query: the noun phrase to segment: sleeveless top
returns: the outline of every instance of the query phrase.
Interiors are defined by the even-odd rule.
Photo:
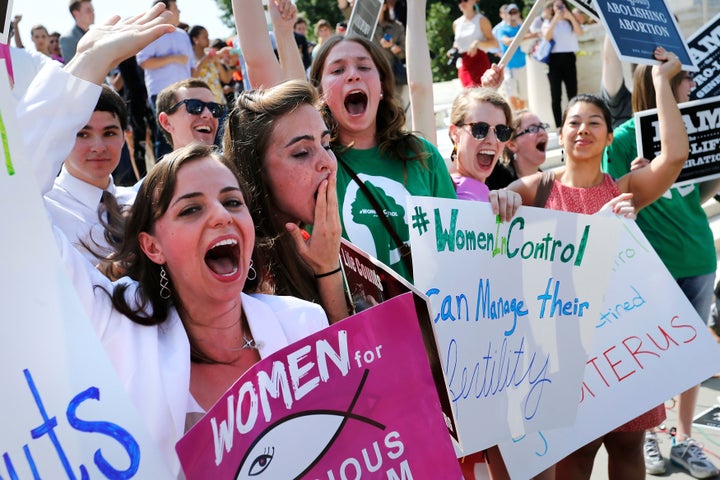
[[[483,15],[478,13],[473,18],[468,20],[464,15],[456,20],[455,29],[455,35],[454,39],[460,53],[466,53],[474,41],[478,40],[482,41],[487,40],[484,35],[480,27],[480,21],[483,17]]]
[[[593,187],[585,188],[573,187],[564,185],[555,179],[546,203],[545,208],[575,213],[592,214],[596,213],[607,202],[621,193],[617,185],[610,175],[603,174],[603,182]]]

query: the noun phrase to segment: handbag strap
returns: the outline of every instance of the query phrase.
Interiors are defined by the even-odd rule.
[[[534,206],[540,208],[544,208],[553,186],[555,175],[553,171],[544,171],[541,176],[541,179],[537,189],[535,197]]]
[[[338,162],[352,178],[368,200],[377,214],[383,225],[397,246],[403,261],[405,262],[409,272],[412,276],[412,265],[410,253],[410,248],[408,244],[403,242],[399,235],[388,219],[375,197],[365,184],[357,175],[342,159],[338,157]]]

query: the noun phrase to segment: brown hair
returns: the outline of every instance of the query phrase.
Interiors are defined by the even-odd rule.
[[[208,157],[224,165],[235,175],[248,207],[252,212],[247,193],[247,188],[233,164],[211,147],[196,142],[168,154],[154,166],[143,182],[128,216],[121,245],[114,259],[115,263],[132,279],[140,284],[134,294],[134,301],[129,303],[127,298],[129,283],[118,283],[110,294],[114,308],[136,323],[143,325],[157,325],[166,322],[171,305],[181,303],[174,290],[168,300],[160,296],[160,266],[150,260],[142,250],[138,239],[140,232],[152,233],[156,222],[167,210],[175,192],[178,173],[185,164]],[[247,278],[243,291],[251,293],[260,290],[263,283],[264,261],[258,250],[254,248],[252,258],[257,275],[253,280]]]
[[[308,301],[320,302],[317,283],[310,268],[299,255],[293,239],[286,230],[268,182],[268,172],[264,161],[269,148],[274,125],[277,120],[305,105],[319,108],[318,92],[307,82],[294,80],[263,90],[243,91],[228,116],[223,140],[224,152],[235,164],[242,175],[248,181],[250,195],[255,208],[252,212],[257,234],[257,249],[261,250],[266,257],[276,294],[296,296]]]
[[[653,82],[652,75],[652,66],[644,64],[638,65],[633,74],[633,82],[632,105],[633,112],[639,112],[645,110],[656,108],[656,93]],[[685,72],[681,71],[670,79],[671,89],[675,98],[677,98],[677,89],[685,76]]]
[[[74,11],[79,11],[81,7],[81,4],[85,2],[91,3],[91,0],[71,0],[69,4],[69,11],[72,15]]]
[[[404,161],[411,160],[423,160],[428,156],[423,150],[422,143],[416,136],[403,129],[406,119],[404,109],[395,97],[395,82],[392,68],[379,47],[365,38],[354,35],[343,36],[335,35],[323,43],[311,68],[310,79],[322,95],[322,87],[321,83],[324,65],[331,50],[341,42],[354,42],[362,46],[369,54],[379,73],[383,96],[380,100],[376,118],[376,139],[380,150],[383,154],[393,156]],[[328,106],[324,105],[321,110],[327,124],[331,131],[333,149],[338,156],[349,147],[341,145],[338,140],[338,126]]]

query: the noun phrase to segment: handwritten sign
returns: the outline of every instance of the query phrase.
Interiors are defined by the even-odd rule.
[[[7,206],[0,211],[3,232],[0,236],[0,257],[2,284],[0,300],[4,330],[0,338],[0,376],[3,399],[0,414],[0,452],[3,456],[0,472],[1,478],[171,478],[170,472],[162,462],[161,455],[132,406],[104,352],[78,299],[60,259],[35,180],[28,165],[22,162],[22,141],[17,128],[15,109],[4,69],[0,69],[0,127],[3,143],[0,153],[0,204]]]
[[[707,98],[720,95],[720,12],[711,20],[690,37],[687,41],[691,57],[698,67],[698,72],[693,76],[696,86],[690,93],[690,100]]]
[[[612,263],[613,270],[602,309],[596,315],[594,321],[597,332],[593,340],[592,352],[586,362],[583,382],[572,397],[579,402],[576,422],[572,427],[544,431],[501,443],[500,448],[512,478],[529,478],[553,464],[578,448],[636,417],[681,392],[715,374],[720,363],[720,347],[711,336],[707,328],[634,222],[626,222],[623,226],[621,242]]]
[[[653,52],[656,47],[661,46],[677,55],[685,70],[692,71],[698,71],[688,51],[688,47],[680,31],[673,15],[664,0],[609,0],[594,3],[618,54],[619,58],[624,61],[645,64],[658,64],[653,58]]]
[[[688,135],[690,146],[687,160],[674,186],[679,186],[709,180],[720,176],[720,97],[714,97],[679,104],[681,113]],[[652,159],[660,153],[659,123],[656,109],[635,113],[636,138],[639,156]]]
[[[377,26],[378,20],[385,0],[356,0],[354,4],[352,12],[348,22],[347,34],[358,35],[372,41]]]
[[[285,348],[256,364],[241,377],[205,416],[176,446],[187,479],[268,478],[366,478],[461,479],[461,474],[442,415],[426,356],[412,294],[407,293],[366,310]]]
[[[431,302],[436,333],[464,453],[472,453],[521,434],[573,423],[584,368],[609,275],[619,224],[603,216],[587,216],[525,207],[521,207],[511,222],[501,223],[492,214],[488,203],[416,197],[407,205],[411,220],[411,237],[416,286],[426,292]]]

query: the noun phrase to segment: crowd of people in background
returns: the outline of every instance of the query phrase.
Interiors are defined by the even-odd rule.
[[[176,470],[173,444],[246,368],[269,354],[253,341],[264,333],[258,319],[270,316],[287,336],[277,341],[276,349],[355,312],[337,267],[340,237],[347,238],[412,282],[413,275],[404,197],[417,195],[491,202],[494,211],[507,221],[521,204],[587,214],[604,210],[635,218],[701,316],[708,318],[716,263],[714,245],[700,204],[720,188],[716,181],[696,187],[691,195],[668,191],[687,157],[688,145],[676,103],[686,101],[694,83],[675,56],[660,48],[655,51],[656,67],[639,66],[632,95],[622,81],[620,60],[604,56],[602,96],[578,93],[576,56],[587,15],[562,0],[550,0],[522,37],[523,45],[500,67],[496,66],[522,29],[524,9],[515,2],[500,6],[500,22],[493,27],[476,0],[459,0],[448,59],[456,65],[463,90],[453,104],[448,132],[453,146],[449,171],[431,136],[420,135],[434,112],[416,112],[427,48],[408,41],[425,9],[425,0],[385,0],[373,39],[345,35],[354,0],[336,0],[346,22],[301,18],[290,0],[271,0],[268,9],[273,31],[268,33],[262,2],[233,0],[238,35],[217,39],[198,19],[185,23],[177,0],[154,0],[154,15],[172,28],[156,26],[131,40],[117,32],[110,46],[83,47],[81,41],[95,22],[92,0],[72,0],[68,8],[74,24],[65,33],[49,32],[44,25],[23,26],[20,13],[12,18],[16,92],[20,98],[43,62],[67,64],[66,74],[88,81],[88,88],[60,98],[69,79],[57,72],[57,92],[44,94],[65,106],[74,96],[95,105],[85,125],[66,124],[46,134],[69,147],[66,159],[37,148],[34,161],[48,164],[39,180],[49,215],[64,237],[58,242],[91,318],[101,325],[114,320],[136,326],[102,339],[113,361],[125,354],[118,342],[142,345],[159,325],[174,325],[162,334],[188,354],[175,389],[191,401],[168,400],[172,408],[158,430],[151,432]],[[666,471],[652,430],[665,418],[662,405],[586,445],[537,478],[589,478],[597,448],[604,444],[614,465],[613,478],[630,480]],[[553,121],[566,156],[564,166],[552,172],[542,172],[551,129],[549,121],[528,110],[527,54],[541,41],[551,42],[547,66]],[[698,479],[719,473],[691,437],[690,419],[697,399],[697,386],[680,395],[680,435],[671,457]],[[636,158],[631,111],[658,107],[662,150],[650,168]],[[136,384],[129,380],[132,399],[145,404],[144,392],[162,396],[151,384],[163,381],[167,359],[142,356],[135,361],[159,367]],[[188,236],[184,251],[168,239],[192,228],[203,232],[201,220],[229,226],[224,237],[201,240],[202,253]],[[670,219],[677,230],[702,232],[693,242],[674,246],[653,229]],[[492,479],[508,477],[497,447],[467,461],[465,475],[476,461],[488,461]],[[184,210],[175,204],[185,191],[201,192],[202,200]],[[39,58],[24,63],[23,36],[29,37]],[[139,304],[127,303],[126,291],[138,291]],[[89,58],[75,62],[79,41]],[[573,140],[582,136],[593,139],[590,149]],[[301,329],[292,323],[294,314],[308,319]],[[133,280],[120,285],[109,282],[125,276]],[[569,105],[562,107],[562,85]]]

